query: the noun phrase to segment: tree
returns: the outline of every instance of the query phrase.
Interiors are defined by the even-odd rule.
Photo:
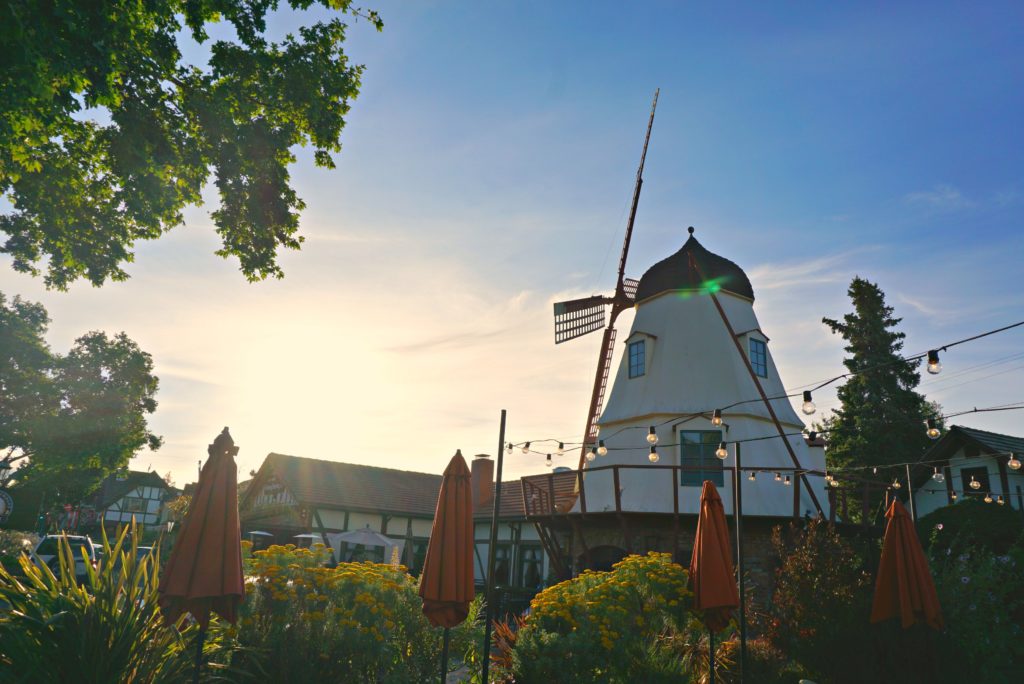
[[[884,292],[875,284],[856,276],[847,290],[855,309],[840,321],[823,317],[823,323],[847,342],[845,350],[849,355],[843,362],[851,377],[837,390],[841,405],[822,425],[828,436],[827,460],[830,468],[854,467],[869,464],[899,464],[917,460],[932,442],[926,435],[925,420],[938,414],[938,406],[930,403],[914,389],[919,385],[918,360],[908,361],[901,356],[905,334],[894,330],[902,319],[893,317],[894,309],[886,305]],[[902,468],[879,468],[878,476],[888,482],[905,474]],[[851,490],[853,500],[859,503],[859,487]],[[856,504],[852,509],[859,514],[860,506]]]
[[[238,257],[243,274],[251,281],[283,275],[276,261],[278,248],[299,249],[298,218],[304,204],[291,187],[288,166],[296,160],[292,148],[312,144],[316,165],[331,168],[351,101],[358,95],[363,66],[351,65],[342,49],[347,27],[338,17],[299,28],[278,44],[267,39],[267,16],[281,0],[173,0],[151,3],[116,0],[84,3],[73,0],[8,0],[0,8],[0,196],[14,208],[0,215],[0,232],[7,234],[0,251],[11,256],[15,270],[37,274],[44,259],[46,286],[61,289],[83,276],[95,285],[128,278],[124,268],[137,241],[155,239],[182,222],[182,208],[201,203],[201,192],[212,173],[221,204],[211,215],[224,244],[217,255]],[[187,35],[202,45],[209,42],[208,26],[223,20],[234,35],[208,44],[209,63],[198,65],[184,61],[180,40]],[[380,16],[351,7],[351,0],[287,0],[292,9],[305,10],[316,4],[350,16],[365,17],[381,31]]]
[[[126,466],[131,457],[142,448],[158,449],[162,440],[148,430],[147,415],[155,412],[158,380],[152,373],[152,358],[123,333],[112,338],[101,332],[90,332],[78,338],[67,356],[53,353],[43,338],[50,322],[44,307],[15,297],[9,306],[0,292],[0,447],[12,462],[25,461],[16,472],[18,482],[59,489],[66,501],[82,497],[97,486],[106,476]]]

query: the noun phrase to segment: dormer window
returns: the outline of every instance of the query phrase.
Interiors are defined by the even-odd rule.
[[[749,340],[749,350],[750,362],[755,374],[762,378],[768,378],[766,342],[752,337]]]
[[[632,342],[628,345],[629,363],[629,378],[639,377],[645,375],[646,367],[646,353],[645,340],[642,339]]]

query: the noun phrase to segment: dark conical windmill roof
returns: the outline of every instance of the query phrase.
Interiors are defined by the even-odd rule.
[[[733,262],[709,251],[698,242],[690,227],[690,237],[678,252],[652,266],[641,278],[636,293],[636,298],[638,302],[666,291],[687,290],[727,291],[754,300],[754,295],[750,281],[742,269]],[[696,262],[696,269],[692,262]]]

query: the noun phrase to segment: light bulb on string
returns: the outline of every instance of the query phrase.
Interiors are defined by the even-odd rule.
[[[720,426],[723,424],[722,411],[721,409],[714,409],[711,421],[712,425],[716,426]]]
[[[551,468],[553,464],[552,461],[552,457],[550,453],[546,455],[546,466],[550,468]]]
[[[893,489],[899,489],[903,486],[902,485],[898,478],[895,478],[891,486],[892,486]]]
[[[658,435],[657,437],[655,426],[650,426],[648,435],[647,435],[646,439],[649,444],[654,445],[658,443]]]
[[[728,453],[725,442],[721,442],[715,452],[715,456],[722,460],[727,459]]]
[[[934,471],[932,477],[933,480],[940,483],[944,482],[945,478],[943,473],[939,469],[938,467],[934,467]]]
[[[599,440],[599,444],[597,450],[597,456],[603,456],[607,455],[608,451],[607,447],[605,445],[603,440]]]
[[[812,443],[817,441],[818,435],[819,434],[815,431],[809,431],[807,436],[807,440]]]
[[[774,481],[776,482],[780,482],[782,481],[782,477],[780,473],[776,472],[774,477]]]
[[[786,475],[784,481],[784,485],[786,486],[790,486],[791,484],[791,480],[789,475]]]
[[[936,439],[940,436],[941,432],[937,426],[936,420],[933,418],[928,418],[926,422],[927,429],[926,432],[927,436],[931,439]]]
[[[956,492],[954,491],[955,492],[951,492],[951,500],[954,502],[956,502],[958,498],[958,496]]]
[[[803,399],[802,410],[804,414],[809,415],[814,414],[816,410],[816,407],[812,399],[812,395],[811,391],[803,391]]]
[[[655,446],[653,444],[650,448],[650,450],[648,458],[651,463],[657,463],[660,458]]]
[[[564,454],[564,445],[563,441],[558,443],[557,455],[559,456],[563,456]]]
[[[756,479],[756,471],[751,471],[748,476],[748,480],[751,481],[755,481]]]
[[[873,474],[877,475],[878,471],[877,466],[876,466],[872,468],[872,470]]]
[[[529,454],[530,448],[530,442],[525,442],[521,450],[522,454],[526,455]]]
[[[506,455],[507,455],[511,456],[513,452],[513,445],[510,441],[507,445],[506,450]]]
[[[1021,461],[1015,457],[1014,453],[1010,453],[1009,461],[1008,459],[1007,466],[1012,470],[1016,471],[1021,469]]]
[[[1005,502],[1002,495],[999,495],[996,501],[999,506],[1005,505]]]
[[[971,489],[977,490],[981,488],[981,483],[975,479],[976,478],[972,475],[970,480],[969,485]]]
[[[927,372],[933,375],[939,374],[942,370],[942,366],[939,360],[938,350],[930,350],[927,354]]]
[[[596,457],[596,454],[592,446],[588,450],[585,457],[588,462],[594,461]]]
[[[992,499],[991,493],[986,493],[986,495],[984,498],[984,502],[987,503],[992,503],[993,501],[993,497]]]

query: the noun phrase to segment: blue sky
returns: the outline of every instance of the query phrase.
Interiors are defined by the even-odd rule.
[[[139,246],[130,281],[94,289],[80,283],[69,293],[46,292],[38,281],[1,269],[0,291],[43,301],[54,319],[50,343],[63,352],[86,329],[124,330],[154,355],[162,386],[152,426],[167,439],[163,450],[139,455],[132,467],[173,472],[179,485],[190,479],[207,443],[227,424],[240,447],[240,469],[256,468],[269,451],[439,473],[456,447],[468,454],[495,451],[498,410],[508,408],[510,439],[580,438],[599,337],[553,346],[550,302],[611,289],[651,96],[662,88],[627,273],[634,277],[678,248],[691,224],[704,245],[742,265],[753,280],[759,317],[788,388],[841,373],[842,345],[819,322],[847,312],[846,286],[855,274],[877,281],[898,313],[910,353],[1023,319],[1024,115],[1024,8],[1019,3],[779,4],[381,2],[383,34],[360,22],[350,28],[347,52],[366,67],[362,93],[352,106],[336,171],[315,169],[302,149],[292,177],[308,207],[303,216],[304,249],[284,256],[285,280],[247,285],[232,261],[220,260],[206,207],[189,211],[187,224],[160,241]],[[949,411],[1024,400],[1024,334],[1019,329],[945,354],[944,373],[921,387]],[[1024,434],[1024,411],[962,418],[975,427]],[[507,466],[513,475],[544,468],[540,461],[516,455]],[[293,29],[302,17],[283,12],[274,17],[274,32]]]

